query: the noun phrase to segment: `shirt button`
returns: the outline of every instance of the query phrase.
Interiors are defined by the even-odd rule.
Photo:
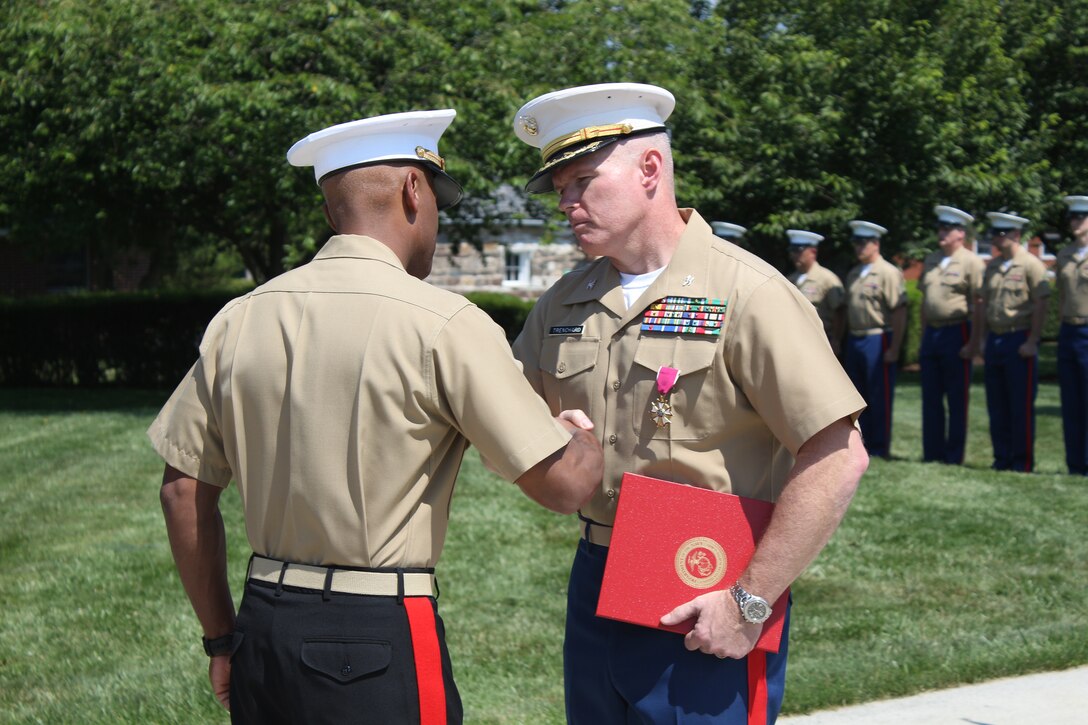
[[[609,436],[609,443],[613,445],[617,442],[618,438],[615,434],[613,434]]]
[[[611,499],[616,497],[616,491],[613,489],[608,489],[606,493],[607,497]]]
[[[560,362],[557,367],[557,371],[561,373],[565,371],[566,367],[565,363],[561,362]]]
[[[621,385],[620,381],[614,381],[612,385],[612,389],[615,391],[619,390]]]

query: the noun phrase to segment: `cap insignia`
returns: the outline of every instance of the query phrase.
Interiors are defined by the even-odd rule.
[[[527,116],[523,116],[518,118],[525,133],[531,136],[535,136],[539,134],[539,129],[537,121],[535,117]]]
[[[445,166],[444,159],[436,153],[418,145],[415,150],[417,157],[433,163],[439,167],[439,169],[444,170]]]

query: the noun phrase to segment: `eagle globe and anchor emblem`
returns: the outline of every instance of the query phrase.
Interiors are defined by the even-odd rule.
[[[727,558],[723,547],[711,538],[705,537],[694,537],[684,542],[677,550],[674,563],[676,572],[680,579],[693,588],[704,589],[712,587],[721,581],[727,571]]]

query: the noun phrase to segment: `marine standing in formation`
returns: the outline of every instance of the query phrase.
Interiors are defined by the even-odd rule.
[[[796,269],[788,278],[815,307],[835,356],[840,355],[845,322],[845,291],[842,281],[832,272],[817,262],[818,246],[825,237],[809,231],[791,229],[787,231],[790,258]]]
[[[926,257],[918,289],[924,294],[921,312],[922,337],[919,354],[921,374],[923,460],[961,465],[964,458],[967,428],[970,385],[974,357],[978,355],[981,324],[975,317],[981,310],[977,302],[982,286],[985,265],[980,257],[966,247],[968,225],[974,221],[973,216],[953,207],[940,205],[935,207],[939,249]]]
[[[1060,298],[1061,322],[1058,341],[1058,369],[1066,460],[1069,474],[1088,475],[1088,196],[1066,196],[1068,228],[1073,241],[1057,254],[1057,281]]]
[[[860,426],[867,451],[871,456],[890,457],[894,393],[897,365],[906,325],[907,303],[904,278],[900,269],[883,258],[880,253],[880,237],[888,232],[884,227],[865,221],[856,220],[848,223],[852,230],[852,239],[859,264],[849,271],[846,283],[849,334],[843,356],[844,368],[868,405],[860,418]]]
[[[1029,219],[1003,212],[989,212],[988,216],[993,244],[996,254],[986,267],[981,301],[987,334],[985,340],[985,384],[995,470],[1030,472],[1034,469],[1035,406],[1038,383],[1037,357],[1050,289],[1044,264],[1020,245],[1022,231]]]

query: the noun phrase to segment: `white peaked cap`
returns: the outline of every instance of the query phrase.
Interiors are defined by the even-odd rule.
[[[1088,196],[1066,196],[1063,200],[1068,207],[1068,211],[1073,212],[1088,212]]]
[[[718,221],[712,221],[711,226],[714,234],[720,237],[729,239],[740,238],[747,232],[747,228],[733,223]]]
[[[556,91],[535,98],[523,105],[515,115],[513,126],[518,139],[541,150],[542,164],[525,188],[532,193],[552,191],[551,173],[557,167],[583,155],[596,151],[624,138],[641,132],[664,129],[666,120],[675,106],[675,98],[668,90],[653,85],[634,83],[611,83],[582,86]]]
[[[943,205],[938,205],[934,207],[934,212],[937,216],[938,222],[949,224],[967,225],[974,222],[974,217],[966,212],[954,207]]]
[[[848,223],[852,231],[855,236],[879,238],[887,233],[887,229],[877,224],[866,221],[854,220]]]
[[[293,145],[287,153],[287,160],[294,166],[313,166],[315,177],[318,183],[326,176],[337,171],[358,166],[398,161],[413,161],[426,166],[435,172],[435,189],[439,208],[445,208],[457,203],[463,194],[460,185],[445,173],[445,160],[438,154],[438,141],[457,114],[453,109],[415,111],[371,117],[332,126],[310,134]]]
[[[789,239],[790,245],[803,246],[818,246],[820,242],[824,240],[823,236],[810,231],[793,229],[787,229],[786,233]]]
[[[1001,212],[988,212],[987,216],[990,220],[990,227],[997,229],[1021,229],[1029,223],[1029,219],[1012,214]]]

